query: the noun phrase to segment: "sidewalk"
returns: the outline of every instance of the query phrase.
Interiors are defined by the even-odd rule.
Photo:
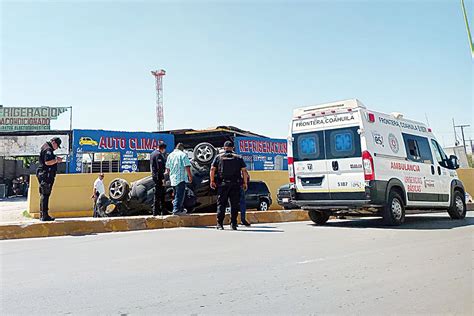
[[[32,218],[26,217],[22,213],[27,210],[27,197],[8,197],[10,198],[0,199],[0,225],[11,223],[22,223],[35,222],[36,220]]]

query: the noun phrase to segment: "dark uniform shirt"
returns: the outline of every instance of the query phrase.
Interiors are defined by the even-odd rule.
[[[38,175],[43,175],[47,177],[48,178],[54,178],[56,174],[57,170],[57,164],[54,164],[50,166],[46,165],[46,161],[50,161],[56,159],[52,145],[50,142],[46,142],[41,148],[39,160],[39,166],[37,172]]]
[[[241,183],[242,180],[241,169],[247,167],[242,157],[232,152],[226,152],[226,153],[216,156],[212,164],[213,167],[217,168],[217,179],[218,183],[227,182],[237,183]]]
[[[154,150],[156,151],[153,151],[150,157],[150,162],[151,170],[153,178],[159,180],[163,180],[164,178],[165,169],[166,163],[166,159],[165,155],[160,152],[159,150]]]

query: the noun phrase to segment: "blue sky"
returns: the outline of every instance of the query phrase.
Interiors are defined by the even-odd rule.
[[[1,2],[1,83],[0,104],[7,106],[73,106],[73,127],[78,128],[95,128],[136,131],[156,130],[154,81],[149,71],[161,68],[168,70],[164,81],[165,129],[190,128],[196,129],[219,125],[232,125],[273,137],[286,137],[292,109],[296,107],[356,97],[373,109],[388,112],[401,112],[411,119],[426,121],[426,116],[441,142],[447,145],[453,144],[452,117],[459,123],[473,124],[473,65],[459,1],[308,1],[304,2],[264,1],[183,1],[177,2],[137,1]],[[64,120],[55,127],[68,128],[68,123]],[[472,1],[467,1],[468,10],[472,13]],[[474,137],[471,127],[466,138]]]

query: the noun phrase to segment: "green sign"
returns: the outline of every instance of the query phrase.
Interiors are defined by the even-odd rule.
[[[0,106],[0,132],[15,131],[34,131],[51,130],[50,126],[51,120],[56,120],[59,115],[67,111],[70,107],[6,107]]]

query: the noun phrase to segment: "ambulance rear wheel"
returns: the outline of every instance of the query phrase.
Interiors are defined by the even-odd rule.
[[[400,225],[404,222],[405,218],[405,209],[404,205],[403,200],[398,192],[392,190],[389,195],[389,197],[385,206],[382,211],[382,216],[385,224],[391,226],[396,226]]]
[[[319,225],[323,225],[328,221],[330,216],[329,213],[320,211],[313,210],[309,210],[308,213],[308,214],[310,218],[315,224]]]

